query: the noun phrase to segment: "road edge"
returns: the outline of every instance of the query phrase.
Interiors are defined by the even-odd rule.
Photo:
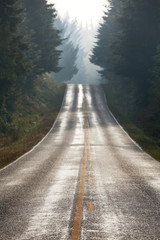
[[[35,145],[28,151],[21,156],[19,157],[15,160],[9,164],[4,167],[0,169],[0,173],[1,172],[6,169],[12,165],[16,163],[23,158],[33,151],[43,142],[53,129],[58,119],[62,109],[63,108],[65,99],[68,86],[67,84],[66,87],[65,92],[64,94],[62,103],[60,109],[56,118],[55,121],[54,121],[52,126],[45,136]]]
[[[104,92],[102,86],[101,88],[103,92],[104,97],[106,104],[106,105],[108,108],[109,112],[115,121],[122,130],[133,143],[137,146],[140,151],[144,153],[151,158],[151,159],[156,161],[159,162],[158,160],[153,157],[148,153],[144,151],[142,147],[134,140],[133,140],[129,134],[123,127],[116,118],[111,111],[109,107],[107,102],[107,98]]]

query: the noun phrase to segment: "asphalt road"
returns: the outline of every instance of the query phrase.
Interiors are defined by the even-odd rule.
[[[160,239],[160,164],[145,153],[132,141],[115,120],[109,111],[106,102],[102,89],[98,86],[80,85],[68,85],[62,108],[55,124],[45,139],[30,152],[12,164],[0,171],[0,240],[76,240],[80,239],[87,240],[98,240],[102,239],[109,240],[156,240]]]

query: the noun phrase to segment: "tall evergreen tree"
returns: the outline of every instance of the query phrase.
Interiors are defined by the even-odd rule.
[[[152,70],[153,75],[151,83],[150,99],[149,104],[149,110],[146,114],[146,119],[149,123],[148,128],[155,136],[160,137],[160,123],[159,125],[160,119],[160,45],[158,45],[157,50],[157,52],[153,59],[154,64]]]
[[[53,5],[49,4],[44,0],[24,0],[24,6],[26,10],[26,19],[25,23],[26,33],[28,32],[30,42],[31,40],[31,45],[30,58],[32,59],[34,67],[33,71],[35,75],[40,74],[47,72],[55,72],[59,71],[59,61],[61,52],[56,48],[61,44],[60,31],[54,26],[56,15],[56,11]]]
[[[156,53],[157,44],[159,43],[160,35],[160,19],[159,14],[160,4],[157,0],[154,4],[149,0],[144,1],[132,0],[122,1],[112,0],[111,3],[111,9],[105,13],[104,20],[99,29],[97,45],[93,48],[93,55],[91,61],[96,64],[107,70],[110,69],[124,76],[134,78],[134,81],[137,81],[137,88],[141,89],[148,86],[147,79],[150,79],[151,75],[152,58]]]
[[[131,114],[131,118],[138,119],[143,122],[150,116],[157,122],[156,115],[160,121],[159,107],[160,109],[159,100],[159,86],[160,60],[159,56],[160,32],[160,2],[157,0],[154,3],[149,0],[110,0],[111,6],[110,10],[105,12],[104,20],[99,29],[97,37],[97,42],[93,49],[93,54],[91,57],[91,61],[95,64],[99,65],[102,69],[101,73],[106,79],[109,74],[108,87],[113,96],[112,97],[118,106],[121,101],[121,111],[126,111],[126,116]]]
[[[13,98],[12,102],[10,97],[15,98],[17,85],[22,80],[24,75],[28,71],[27,67],[28,63],[25,54],[26,54],[27,46],[24,42],[23,37],[19,33],[19,26],[22,20],[22,14],[21,16],[22,11],[19,7],[20,0],[1,0],[0,7],[0,106],[5,105],[6,108],[13,105]]]
[[[151,73],[151,68],[153,63],[152,58],[156,53],[156,49],[160,38],[160,24],[159,11],[160,3],[157,1],[153,3],[149,0],[141,1],[137,1],[130,0],[126,1],[123,1],[123,6],[121,15],[117,18],[120,31],[121,31],[117,36],[114,42],[115,48],[114,46],[113,53],[121,58],[121,61],[115,62],[115,66],[114,70],[118,69],[117,72],[125,76],[132,78],[136,81],[137,88],[139,91],[148,92],[149,85],[149,81],[152,76]]]
[[[105,12],[104,13],[103,20],[99,27],[97,37],[96,35],[97,40],[93,49],[90,59],[91,62],[101,67],[102,69],[100,72],[102,75],[104,77],[108,71],[112,69],[113,66],[111,64],[113,55],[112,51],[112,47],[113,41],[119,30],[117,23],[117,18],[119,14],[121,7],[121,1],[115,0],[110,0],[110,6],[109,10],[107,5],[106,9],[107,8]]]

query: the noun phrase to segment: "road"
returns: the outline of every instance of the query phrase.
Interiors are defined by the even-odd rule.
[[[98,240],[102,239],[109,240],[156,240],[160,239],[160,163],[153,159],[145,153],[133,142],[116,121],[108,109],[102,89],[98,86],[82,85],[68,85],[62,107],[56,122],[51,130],[45,138],[31,151],[7,167],[0,171],[0,239],[5,240],[76,240],[80,239],[87,240]]]

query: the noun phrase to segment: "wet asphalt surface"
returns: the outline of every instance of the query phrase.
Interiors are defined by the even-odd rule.
[[[160,163],[153,159],[145,153],[132,141],[115,120],[109,111],[106,102],[102,89],[98,86],[82,85],[68,85],[62,108],[55,124],[45,139],[30,152],[7,167],[0,171],[0,239],[5,240],[50,240],[54,239],[59,240],[76,240],[80,239],[87,240],[98,240],[102,239],[109,240],[156,240],[160,239]]]

